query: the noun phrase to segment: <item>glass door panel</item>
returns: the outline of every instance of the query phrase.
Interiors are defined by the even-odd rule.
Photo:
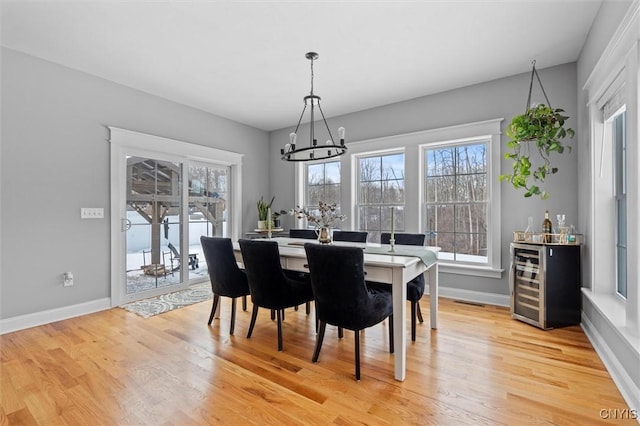
[[[126,237],[126,294],[129,295],[180,284],[182,271],[179,250],[181,246],[181,195],[182,167],[180,163],[133,156],[128,156],[127,161],[126,215],[128,226]]]
[[[189,276],[190,280],[206,279],[208,271],[200,243],[200,236],[206,236],[229,237],[228,211],[229,207],[228,198],[229,191],[228,184],[230,173],[230,167],[207,164],[199,165],[189,165],[189,188],[188,205],[189,217],[188,221],[189,243],[189,255],[190,261]]]

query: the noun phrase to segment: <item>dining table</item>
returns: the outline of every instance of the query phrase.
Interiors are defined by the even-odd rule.
[[[393,323],[394,341],[394,378],[399,381],[404,381],[406,376],[407,330],[407,305],[406,301],[407,289],[407,282],[424,273],[429,290],[430,300],[430,327],[436,330],[438,311],[438,269],[437,254],[440,248],[427,246],[406,246],[396,245],[392,247],[387,244],[343,242],[333,241],[333,245],[356,246],[363,248],[364,260],[364,268],[367,281],[372,281],[389,284],[392,288],[393,310],[394,319]],[[315,240],[296,239],[285,237],[275,237],[264,241],[276,241],[279,246],[280,261],[283,269],[309,273],[304,245],[308,243],[320,244]],[[233,242],[234,251],[237,262],[242,262],[242,256],[238,242]]]

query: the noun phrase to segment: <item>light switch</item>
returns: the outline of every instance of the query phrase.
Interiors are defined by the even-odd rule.
[[[102,208],[81,208],[81,219],[99,219],[104,218],[104,209]]]

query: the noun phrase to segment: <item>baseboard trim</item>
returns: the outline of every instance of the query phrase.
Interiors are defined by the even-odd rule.
[[[595,326],[583,312],[581,318],[581,327],[608,371],[630,409],[640,410],[640,388],[636,385],[620,363],[617,358]],[[637,420],[640,424],[640,419]]]
[[[92,313],[111,308],[111,298],[103,298],[83,303],[24,315],[22,315],[0,320],[0,335],[50,323],[75,317]]]
[[[439,287],[438,291],[439,297],[466,301],[485,304],[509,307],[510,305],[510,297],[507,295],[469,290],[449,287]],[[425,292],[427,295],[429,287],[427,284]]]

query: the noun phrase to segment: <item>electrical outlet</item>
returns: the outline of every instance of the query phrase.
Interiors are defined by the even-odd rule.
[[[72,272],[65,272],[63,276],[63,286],[72,286],[74,285],[73,276]]]
[[[102,208],[81,208],[81,219],[99,219],[104,218],[104,209]]]

